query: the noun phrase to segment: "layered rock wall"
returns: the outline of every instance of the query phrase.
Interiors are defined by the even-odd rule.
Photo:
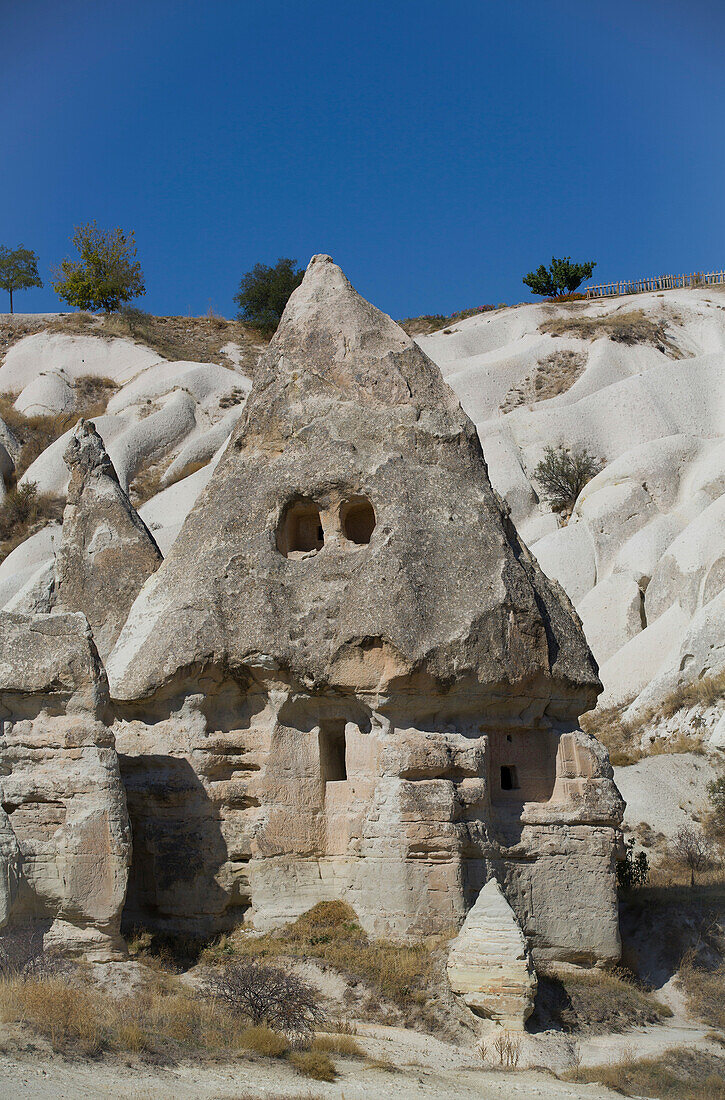
[[[83,615],[47,615],[27,617],[5,613],[0,618],[0,786],[3,814],[0,841],[5,916],[12,922],[39,921],[47,932],[46,942],[105,959],[122,951],[119,930],[130,858],[130,834],[124,794],[111,729],[107,721],[107,681]]]

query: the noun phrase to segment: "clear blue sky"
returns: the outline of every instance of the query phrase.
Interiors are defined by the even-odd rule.
[[[239,278],[255,263],[289,255],[305,264],[313,252],[330,252],[362,293],[395,317],[529,298],[520,276],[553,254],[598,259],[597,280],[725,267],[725,0],[560,0],[135,0],[0,0],[0,112],[0,243],[36,249],[47,288],[16,295],[17,310],[62,309],[49,284],[50,267],[70,252],[72,226],[95,217],[101,225],[135,231],[148,293],[138,304],[155,313],[205,313],[210,306],[230,317]]]

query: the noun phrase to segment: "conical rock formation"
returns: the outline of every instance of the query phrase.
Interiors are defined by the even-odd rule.
[[[288,304],[276,335],[258,365],[244,414],[165,562],[147,579],[107,660],[120,757],[135,840],[126,916],[165,929],[213,932],[251,915],[258,929],[280,924],[321,900],[345,898],[369,931],[409,934],[460,925],[480,887],[495,875],[538,956],[584,962],[618,957],[614,854],[622,808],[605,752],[576,728],[578,715],[593,705],[600,687],[594,663],[569,600],[544,575],[521,542],[491,485],[475,429],[431,362],[394,322],[360,297],[328,256],[316,256]]]
[[[459,934],[451,943],[447,963],[447,974],[452,990],[461,995],[465,1003],[479,1014],[493,1019],[512,1030],[521,1030],[533,1010],[537,986],[536,977],[522,930],[498,883],[493,878],[481,890],[475,903],[468,913]]]
[[[146,579],[161,564],[161,554],[150,532],[138,515],[120,484],[112,463],[93,423],[80,420],[67,447],[64,457],[71,474],[63,520],[62,538],[56,561],[55,609],[83,613],[91,626],[95,643],[102,658],[109,653],[128,615],[129,609]]]
[[[543,711],[552,696],[573,718],[594,702],[600,686],[591,656],[567,598],[545,578],[519,540],[490,484],[475,429],[442,379],[439,370],[391,319],[361,298],[328,256],[315,256],[289,303],[274,340],[259,364],[244,415],[207,488],[193,510],[167,562],[144,591],[108,664],[113,693],[121,699],[150,693],[184,665],[210,662],[247,671],[277,668],[312,688],[335,686],[373,691],[415,674],[490,698],[490,689],[516,683],[516,701],[529,694]]]

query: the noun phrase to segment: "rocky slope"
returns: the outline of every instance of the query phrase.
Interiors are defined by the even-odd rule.
[[[632,703],[630,714],[656,708],[687,685],[723,671],[725,658],[725,294],[718,288],[621,297],[609,301],[523,306],[478,316],[418,341],[434,360],[476,423],[494,486],[509,504],[516,525],[547,574],[561,583],[579,611],[606,689],[600,705]],[[546,445],[583,446],[605,466],[583,490],[566,527],[539,498],[533,473]],[[721,710],[711,705],[704,716],[705,725],[714,730]]]
[[[417,341],[438,366],[478,428],[494,488],[506,499],[517,527],[548,575],[560,582],[575,605],[600,668],[606,692],[599,705],[631,704],[630,714],[654,711],[689,685],[723,672],[725,660],[725,292],[713,287],[617,298],[607,302],[524,305],[477,315]],[[159,489],[139,510],[165,556],[239,418],[250,383],[243,369],[250,356],[237,358],[225,347],[224,365],[165,361],[151,349],[127,339],[48,332],[37,332],[13,342],[0,365],[0,392],[14,394],[15,409],[26,415],[71,412],[79,376],[112,378],[117,388],[97,425],[125,490],[140,476]],[[584,489],[566,526],[539,497],[533,471],[548,445],[582,445],[605,464],[601,473]],[[38,586],[58,548],[58,528],[52,524],[31,537],[0,564],[0,607],[37,607]],[[44,492],[65,495],[68,475],[63,459],[68,432],[46,449],[22,476]],[[698,719],[715,742],[725,741],[722,701],[696,706]],[[9,484],[18,444],[0,422],[0,470]]]

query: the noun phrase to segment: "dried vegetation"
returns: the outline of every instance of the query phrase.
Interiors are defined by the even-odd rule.
[[[108,315],[98,315],[82,312],[35,318],[21,315],[14,319],[4,318],[0,325],[0,358],[10,346],[26,336],[41,332],[71,335],[117,336],[132,339],[151,348],[164,358],[174,361],[231,363],[220,349],[231,341],[239,346],[242,366],[247,373],[252,371],[260,351],[269,340],[269,335],[241,322],[213,315],[202,317],[157,317],[133,307]]]
[[[660,1057],[636,1060],[632,1055],[616,1063],[576,1069],[563,1075],[565,1079],[585,1083],[599,1083],[625,1096],[638,1097],[655,1097],[661,1100],[725,1100],[725,1058],[699,1050],[684,1047],[669,1050]]]
[[[588,357],[586,353],[570,350],[559,350],[553,352],[538,362],[533,373],[526,376],[522,382],[518,383],[509,390],[500,408],[505,413],[520,405],[529,405],[555,397],[568,391],[582,374],[586,366]]]
[[[222,938],[203,953],[201,961],[213,965],[233,957],[280,958],[315,958],[352,977],[362,979],[379,996],[387,998],[405,1011],[417,1010],[424,1016],[436,970],[435,949],[446,941],[446,937],[431,937],[419,943],[404,943],[368,937],[359,924],[355,912],[343,902],[323,902],[315,906],[287,928],[259,936],[238,932]]]
[[[449,315],[440,314],[426,315],[401,319],[396,323],[410,336],[428,335],[447,328],[456,323],[471,317],[505,307],[503,303],[496,307],[490,304],[459,311]]]
[[[675,318],[664,318],[656,322],[646,316],[641,309],[598,317],[590,317],[573,315],[553,318],[539,325],[539,331],[554,336],[564,336],[590,340],[606,337],[615,342],[631,346],[640,344],[652,346],[672,359],[682,358],[682,353],[671,340],[668,333],[668,326]]]
[[[672,1015],[672,1011],[658,1000],[625,968],[611,970],[585,970],[573,972],[538,972],[539,986],[533,1023],[538,1027],[554,1026],[569,1032],[580,1034],[599,1034],[625,1031],[630,1028],[658,1022]]]
[[[631,718],[624,717],[627,705],[618,706],[589,712],[581,717],[582,728],[596,737],[607,747],[613,766],[628,766],[645,757],[665,753],[704,752],[703,738],[698,728],[692,724],[673,735],[659,736],[642,744],[642,735],[657,723],[668,721],[682,712],[697,706],[708,708],[725,698],[725,671],[680,686],[655,707],[645,709]]]

